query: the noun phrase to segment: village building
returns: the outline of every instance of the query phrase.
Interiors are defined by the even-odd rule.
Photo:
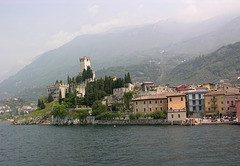
[[[209,91],[216,91],[217,89],[217,85],[212,83],[208,83],[201,85],[201,87],[205,87],[208,88]]]
[[[197,88],[194,90],[189,90],[187,94],[188,107],[189,113],[192,116],[190,117],[197,118],[202,117],[203,114],[204,116],[205,111],[205,107],[204,96],[207,92],[208,94],[208,89],[203,87],[201,88]]]
[[[182,121],[186,119],[187,107],[187,103],[186,94],[182,93],[175,93],[177,94],[173,94],[167,95],[168,107],[168,121]]]
[[[237,97],[234,93],[223,91],[213,91],[215,92],[210,92],[205,94],[205,108],[206,116],[218,116],[222,119],[223,115],[228,115],[235,116],[236,114],[235,104],[235,100]]]
[[[149,114],[156,110],[161,111],[167,110],[167,98],[165,94],[161,94],[161,95],[148,96],[144,96],[137,98],[132,99],[133,112],[135,113],[135,114],[139,112],[147,114],[145,113],[148,113]]]

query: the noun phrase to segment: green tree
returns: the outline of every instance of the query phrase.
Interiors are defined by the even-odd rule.
[[[126,76],[126,80],[125,83],[132,83],[129,71],[127,74],[127,76],[125,75]]]
[[[92,106],[92,115],[95,116],[96,116],[102,113],[107,111],[107,109],[106,105],[103,105],[101,101],[98,100],[94,102]]]
[[[133,91],[129,91],[131,92],[125,92],[124,95],[124,101],[126,111],[128,109],[130,109],[130,102],[135,92]]]
[[[161,111],[155,110],[154,112],[149,115],[154,119],[166,119],[167,117],[167,115],[166,111]]]
[[[51,94],[49,96],[48,94],[47,102],[50,103],[53,101],[54,101],[54,100]]]
[[[59,90],[59,104],[62,104],[63,99],[62,98],[61,90]]]
[[[44,109],[45,107],[44,101],[42,101],[41,100],[40,109]]]

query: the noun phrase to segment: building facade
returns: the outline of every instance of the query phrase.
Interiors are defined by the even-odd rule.
[[[132,102],[133,109],[134,113],[139,113],[137,112],[146,113],[151,113],[156,110],[162,111],[167,110],[167,99],[166,95],[156,95],[154,96],[145,96],[133,99]]]
[[[206,88],[197,88],[194,90],[189,90],[187,96],[188,106],[189,114],[193,117],[200,117],[202,116],[200,115],[205,113],[205,105],[204,96],[208,91],[208,89]]]
[[[47,91],[47,96],[51,95],[53,97],[54,101],[59,101],[59,98],[61,92],[61,97],[64,98],[65,98],[65,93],[68,89],[69,85],[64,83],[55,83],[57,84],[49,85],[48,84]]]
[[[224,91],[213,91],[215,92],[210,92],[205,94],[205,108],[206,116],[218,116],[222,119],[223,115],[229,115],[233,116],[236,115],[235,103],[235,99],[238,97],[234,94],[236,93],[232,93]]]
[[[172,94],[167,96],[168,106],[168,121],[181,121],[186,119],[187,109],[187,103],[186,94],[182,93],[183,94],[180,93],[176,94]]]

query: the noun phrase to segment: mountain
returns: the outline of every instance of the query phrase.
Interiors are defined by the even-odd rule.
[[[240,17],[237,17],[219,28],[216,29],[216,30],[193,38],[174,44],[166,49],[174,53],[183,54],[191,54],[189,55],[198,54],[205,54],[211,52],[212,52],[222,46],[240,41]]]
[[[185,62],[179,65],[172,70],[169,74],[169,75],[164,78],[164,82],[170,83],[175,85],[184,84],[194,83],[197,84],[209,82],[218,82],[222,79],[231,79],[231,77],[235,77],[240,76],[240,42],[236,42],[238,43],[231,44],[226,46],[224,46],[217,50],[206,56],[201,56],[187,62]]]
[[[194,38],[200,35],[208,34],[222,26],[229,26],[226,24],[226,19],[217,18],[199,23],[189,24],[176,22],[170,20],[157,22],[157,23],[128,28],[111,30],[112,31],[99,34],[95,34],[78,36],[70,42],[56,49],[46,52],[36,59],[30,64],[19,71],[16,75],[12,76],[5,80],[0,85],[0,98],[19,95],[28,93],[30,98],[34,97],[34,99],[40,95],[44,95],[47,93],[44,90],[48,84],[52,84],[57,80],[65,80],[69,74],[71,77],[76,76],[79,70],[79,58],[85,56],[91,57],[91,62],[94,69],[99,70],[105,68],[117,66],[138,65],[144,64],[153,58],[168,67],[173,68],[181,62],[179,61],[173,62],[175,57],[179,57],[180,54],[170,49],[172,45],[176,45]],[[185,60],[197,56],[199,52],[196,50],[196,54],[190,55],[189,54],[181,55],[181,59]],[[142,79],[144,79],[149,73],[144,72]],[[233,36],[240,38],[239,33]],[[227,37],[230,32],[225,31]],[[225,42],[232,42],[229,38]],[[164,76],[160,73],[159,73],[162,78]],[[216,43],[221,41],[212,41]],[[166,48],[170,48],[166,52]],[[191,52],[193,48],[189,48]],[[236,23],[238,26],[239,22]]]

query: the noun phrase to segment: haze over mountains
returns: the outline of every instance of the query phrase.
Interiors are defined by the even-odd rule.
[[[181,23],[173,21],[163,21],[153,24],[149,24],[130,28],[116,29],[106,33],[79,36],[70,42],[56,49],[43,54],[30,64],[24,68],[15,75],[3,81],[0,85],[0,93],[2,97],[14,96],[22,92],[35,93],[36,97],[47,92],[42,90],[49,84],[53,84],[57,80],[66,80],[68,74],[72,77],[77,75],[79,68],[79,58],[85,56],[91,57],[92,66],[97,71],[97,76],[103,76],[106,72],[108,67],[123,66],[127,67],[136,66],[140,69],[150,63],[154,66],[158,72],[153,81],[157,83],[163,83],[165,77],[172,69],[186,60],[194,58],[200,55],[209,53],[224,45],[240,41],[240,16],[231,20],[227,17],[218,17],[213,19],[198,23],[192,24]],[[145,79],[152,79],[147,76],[152,74],[144,71],[140,73],[141,77],[136,75],[135,81],[141,81]],[[145,71],[154,72],[154,68]],[[100,70],[104,68],[106,70]]]

